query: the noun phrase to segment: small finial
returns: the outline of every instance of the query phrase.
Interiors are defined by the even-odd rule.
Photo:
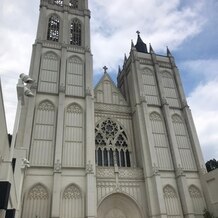
[[[119,64],[118,68],[118,72],[120,75],[121,71],[121,68]]]
[[[105,66],[102,68],[104,69],[104,73],[107,73],[108,68]]]
[[[124,57],[124,62],[128,61],[127,60],[127,57],[125,52]]]
[[[139,35],[140,35],[140,31],[138,30],[135,32]]]

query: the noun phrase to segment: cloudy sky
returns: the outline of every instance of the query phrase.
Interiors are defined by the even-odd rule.
[[[160,0],[90,0],[89,5],[92,12],[91,29],[92,27],[92,52],[94,56],[94,81],[96,82],[102,74],[102,68],[104,65],[108,66],[110,75],[115,79],[118,65],[122,65],[124,53],[129,54],[131,39],[136,43],[136,30],[140,30],[143,39],[146,44],[151,43],[156,53],[161,54],[166,54],[166,46],[168,46],[175,57],[177,65],[180,71],[185,91],[189,105],[192,111],[201,144],[205,160],[213,158],[218,159],[218,0],[170,0],[166,1]],[[35,37],[39,12],[39,0],[0,0],[1,5],[0,10],[0,74],[2,83],[8,127],[8,131],[12,132],[17,102],[16,97],[16,87],[17,79],[20,73],[28,73],[32,47]]]

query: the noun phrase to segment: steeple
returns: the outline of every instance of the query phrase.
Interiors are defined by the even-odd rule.
[[[140,32],[139,31],[135,32],[139,35],[138,36],[137,42],[135,46],[135,47],[138,52],[147,53],[148,53],[147,48],[147,46],[143,41],[140,36]]]

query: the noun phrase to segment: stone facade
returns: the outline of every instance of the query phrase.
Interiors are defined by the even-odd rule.
[[[39,21],[36,39],[33,49],[29,75],[36,82],[29,87],[34,94],[33,98],[26,99],[20,113],[20,121],[17,125],[17,132],[14,155],[18,162],[15,169],[16,185],[18,200],[16,218],[83,218],[146,218],[151,217],[156,218],[203,217],[203,211],[206,207],[205,194],[202,184],[202,173],[204,169],[204,163],[191,113],[186,101],[178,70],[169,49],[166,56],[156,55],[150,45],[149,53],[139,34],[136,46],[132,44],[129,57],[125,57],[122,69],[119,69],[116,86],[110,77],[105,66],[104,74],[94,89],[92,79],[93,75],[92,56],[90,49],[90,12],[88,8],[88,0],[41,0]],[[22,166],[22,158],[30,161],[30,167]]]

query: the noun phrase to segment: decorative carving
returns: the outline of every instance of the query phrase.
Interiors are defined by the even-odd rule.
[[[192,185],[189,189],[190,196],[193,198],[201,198],[202,196],[199,190],[198,191],[198,187],[197,189],[196,187]]]
[[[97,168],[97,177],[104,178],[114,178],[115,176],[114,172],[114,168],[106,167],[108,168],[98,167]]]
[[[186,100],[187,99],[183,99],[181,105],[182,103],[182,109],[187,108],[189,108],[189,106]]]
[[[114,181],[112,182],[97,182],[97,187],[100,188],[110,188],[111,190],[111,187],[114,191],[116,187],[116,183]]]
[[[86,166],[86,173],[89,174],[93,174],[94,173],[93,168],[93,164],[92,166],[91,162],[90,160]]]
[[[90,88],[88,87],[86,90],[86,96],[92,96],[92,93]]]
[[[200,171],[201,175],[205,175],[207,172],[207,171],[204,165],[202,165]]]
[[[175,192],[173,188],[168,185],[164,188],[164,198],[177,198],[176,192]]]
[[[61,84],[59,87],[59,91],[63,93],[65,93],[66,88],[64,84]]]
[[[58,59],[56,54],[55,54],[51,52],[47,53],[46,52],[46,56],[45,54],[44,59],[53,60],[57,60]]]
[[[167,105],[169,105],[166,98],[162,98],[161,101],[162,106]]]
[[[119,171],[119,178],[124,178],[139,179],[143,179],[144,177],[142,169],[137,168],[131,169],[124,169],[120,168]]]
[[[150,120],[155,121],[162,121],[161,116],[156,112],[152,112],[150,115]]]
[[[147,103],[146,98],[145,96],[140,96],[140,100],[141,104],[142,102]]]
[[[156,166],[156,164],[153,164],[153,170],[152,168],[153,172],[153,176],[157,176],[161,174],[159,172],[159,168],[160,167]]]
[[[159,66],[163,68],[166,68],[171,69],[171,64],[170,63],[162,62],[158,62]]]
[[[40,185],[38,185],[33,188],[32,189],[29,193],[28,195],[28,199],[39,200],[48,199],[48,193],[44,187]]]
[[[61,164],[59,158],[54,165],[54,171],[57,172],[61,172]]]
[[[82,64],[81,60],[79,58],[74,56],[74,57],[69,58],[68,61],[70,63],[78,64]]]
[[[86,52],[91,52],[91,51],[90,47],[86,46],[85,49]]]
[[[161,71],[162,76],[168,78],[172,79],[172,75],[171,72],[164,70],[165,71]]]
[[[179,176],[183,176],[184,174],[184,172],[182,166],[179,164],[176,170],[176,175]]]
[[[126,113],[130,114],[132,112],[130,107],[123,105],[115,105],[109,104],[95,103],[95,111],[104,111],[104,112],[106,111],[118,113],[123,112],[121,113]]]
[[[148,68],[144,68],[142,71],[143,74],[148,75],[152,75],[153,77],[153,71],[152,70]]]
[[[153,62],[151,60],[143,59],[145,58],[141,59],[141,57],[139,60],[140,64],[151,65],[153,65]]]
[[[66,199],[80,199],[82,197],[81,194],[80,190],[76,187],[73,185],[69,187],[64,191],[63,198]]]
[[[70,113],[74,113],[78,114],[82,113],[82,110],[80,106],[76,104],[74,104],[70,105],[67,109],[67,112]]]
[[[173,115],[172,116],[172,121],[175,123],[183,123],[183,120],[182,119],[179,115],[175,114]]]
[[[39,105],[38,110],[45,111],[54,111],[55,110],[54,105],[47,101],[45,102],[43,102]]]
[[[26,158],[22,158],[21,161],[21,169],[27,169],[25,168],[30,167],[30,163]]]

